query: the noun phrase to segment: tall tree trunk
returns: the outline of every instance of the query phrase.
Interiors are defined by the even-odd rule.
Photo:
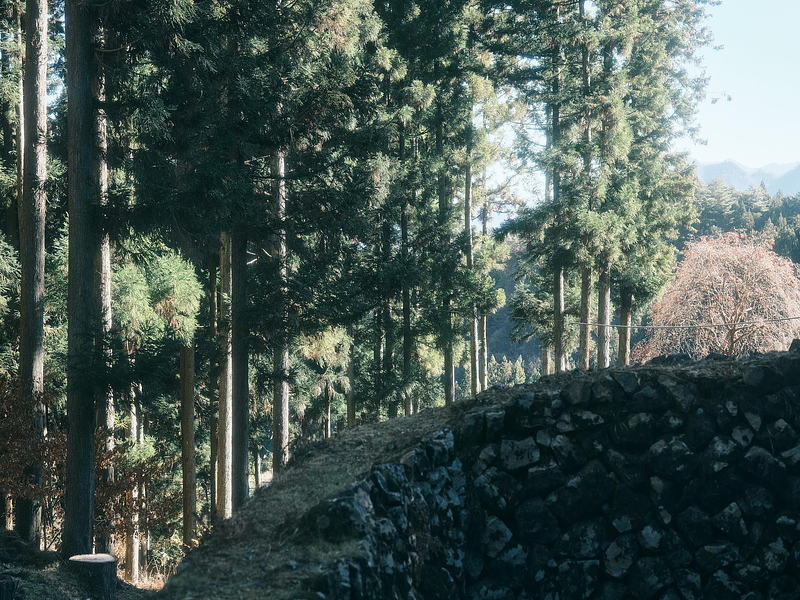
[[[450,278],[445,269],[442,278],[442,290],[443,297],[442,304],[444,367],[444,383],[445,405],[453,404],[455,383],[454,372],[454,358],[451,311]],[[441,249],[445,250],[451,243],[449,230],[450,204],[446,171],[442,164],[438,176],[438,217],[441,234]],[[437,103],[436,124],[436,147],[437,155],[444,163],[444,117],[440,99]]]
[[[23,169],[23,199],[19,206],[21,280],[20,305],[20,338],[19,371],[22,396],[26,404],[33,407],[31,418],[35,436],[43,440],[45,433],[43,395],[44,327],[44,292],[46,183],[47,127],[47,0],[26,0],[25,96],[25,159]],[[37,497],[19,499],[16,512],[16,529],[22,538],[38,548],[41,540],[41,499],[36,491]],[[42,464],[35,462],[26,466],[25,475],[29,484],[40,486]]]
[[[590,356],[591,328],[588,324],[591,318],[592,267],[588,264],[581,267],[581,287],[580,310],[580,322],[586,325],[580,325],[579,346],[579,368],[585,370],[589,370]]]
[[[480,355],[479,365],[480,371],[480,387],[482,391],[488,389],[488,351],[487,328],[487,315],[482,313],[479,320]]]
[[[324,386],[324,428],[323,435],[324,439],[328,439],[332,436],[331,417],[331,396],[330,383],[326,379]]]
[[[356,415],[355,398],[355,367],[354,363],[355,359],[355,341],[353,338],[352,328],[348,328],[348,335],[351,339],[347,367],[348,387],[346,397],[347,419],[347,426],[352,428],[355,424]]]
[[[19,207],[23,200],[23,192],[25,141],[25,94],[23,78],[23,65],[25,58],[25,44],[23,38],[21,0],[16,0],[13,5],[13,14],[16,25],[16,38],[19,50],[17,60],[18,77],[17,82],[18,92],[17,115],[16,148],[16,168],[17,180],[16,193],[11,196],[11,200],[7,209],[7,231],[11,245],[16,248],[20,248],[20,240]]]
[[[588,32],[585,32],[584,39],[582,43],[582,65],[583,93],[585,105],[583,118],[584,134],[584,148],[582,153],[583,165],[583,185],[587,191],[589,213],[593,210],[592,203],[591,175],[592,159],[592,142],[591,111],[589,107],[589,98],[591,94],[590,53],[588,38]],[[591,310],[592,272],[591,255],[583,258],[581,273],[580,319],[582,323],[579,327],[579,369],[589,370],[591,330],[589,325]],[[579,0],[579,16],[582,23],[586,24],[585,0]],[[587,236],[584,240],[584,249],[588,254],[591,241]]]
[[[92,51],[89,5],[78,0],[66,0],[65,8],[68,111],[67,135],[68,149],[68,205],[70,233],[69,237],[67,399],[68,421],[64,524],[62,538],[62,552],[66,557],[92,552],[94,508],[94,442],[95,422],[94,399],[94,351],[95,313],[93,300],[94,260],[96,239],[92,211],[93,141],[92,137],[93,124],[91,83]]]
[[[3,145],[2,150],[2,163],[7,172],[10,173],[16,170],[15,148],[15,137],[13,127],[14,116],[9,94],[4,94],[0,108],[0,120],[2,124]],[[19,248],[19,224],[18,205],[15,193],[11,194],[9,205],[6,209],[6,234],[9,242],[14,248]],[[0,79],[4,81],[9,80],[13,74],[10,47],[12,37],[10,33],[0,33],[0,38],[4,43],[4,49],[0,56]],[[0,523],[0,529],[5,524]],[[1,505],[4,500],[0,500]],[[19,76],[22,76],[21,70]]]
[[[556,373],[562,372],[566,366],[566,358],[564,346],[564,266],[560,264],[555,267],[554,278],[554,356]],[[553,97],[557,100],[551,104],[551,132],[552,146],[559,150],[561,133],[560,124],[560,106],[559,99],[561,83],[560,78],[561,66],[563,59],[561,47],[557,47],[555,54],[557,62],[554,66],[556,75],[553,80],[552,87]],[[553,200],[557,213],[557,221],[559,228],[564,218],[561,208],[561,174],[558,167],[554,167],[552,174]],[[560,6],[555,6],[556,17],[560,22]]]
[[[280,322],[273,351],[274,363],[273,368],[274,378],[273,409],[273,474],[281,471],[288,461],[289,457],[289,337],[288,276],[286,234],[285,226],[286,209],[285,157],[282,150],[277,150],[273,158],[272,172],[275,183],[273,214],[277,224],[276,234],[274,238],[273,255],[278,262],[278,282],[279,296],[277,310],[280,317]]]
[[[135,483],[127,493],[129,502],[132,507],[132,511],[128,518],[126,530],[125,561],[125,579],[133,584],[137,583],[139,578],[140,541],[139,514],[139,486]],[[130,409],[129,413],[130,425],[127,433],[132,446],[139,445],[139,436],[140,416],[136,396],[136,384],[132,383],[130,389]],[[132,361],[132,357],[130,354],[128,359]]]
[[[224,519],[232,516],[232,477],[233,463],[232,446],[233,442],[232,381],[233,370],[232,365],[231,332],[231,233],[223,233],[220,255],[220,337],[219,422],[218,426],[219,446],[218,469],[217,511],[219,517]]]
[[[106,95],[105,69],[101,60],[95,59],[93,72],[92,91],[96,104],[94,115],[94,151],[93,160],[94,202],[99,215],[96,230],[98,237],[95,250],[94,270],[95,309],[97,316],[97,329],[95,335],[95,350],[97,358],[102,364],[103,376],[96,379],[95,399],[98,425],[101,429],[104,439],[104,451],[110,456],[115,446],[114,430],[115,416],[115,406],[110,374],[113,359],[111,347],[112,310],[111,305],[111,266],[110,239],[105,211],[108,203],[107,122],[105,107]],[[104,523],[101,533],[96,537],[96,551],[102,553],[113,553],[114,543],[111,520]],[[99,17],[95,22],[94,32],[95,46],[100,47],[104,46],[105,36],[102,22]],[[101,475],[101,479],[106,486],[112,484],[115,477],[113,462],[109,460]]]
[[[480,373],[480,386],[482,390],[488,389],[488,351],[487,328],[487,316],[486,311],[481,310],[479,319],[480,355],[479,361]],[[481,214],[482,226],[482,233],[485,239],[488,235],[488,224],[490,204],[489,205],[488,189],[486,184],[487,180],[487,170],[484,166],[483,177],[483,183],[486,196]]]
[[[410,259],[408,209],[408,198],[404,194],[401,211],[401,247],[404,275],[402,279],[402,311],[403,325],[402,329],[403,343],[403,357],[402,388],[404,411],[405,416],[410,416],[412,412],[412,401],[410,393],[413,345],[414,341],[412,335],[410,285],[409,279]],[[400,129],[399,156],[401,163],[405,163],[406,157],[406,142],[404,125],[400,123]]]
[[[249,418],[250,411],[249,398],[248,360],[249,356],[249,331],[247,323],[247,236],[239,226],[232,236],[232,307],[231,315],[232,349],[232,400],[233,424],[232,439],[233,443],[232,454],[233,463],[232,482],[232,506],[234,510],[242,507],[249,497]]]
[[[625,366],[630,364],[631,325],[632,321],[632,295],[629,290],[623,288],[620,292],[620,323],[618,345],[618,364]]]
[[[195,346],[193,341],[186,345],[181,347],[180,352],[181,411],[182,468],[183,506],[183,543],[186,548],[190,548],[194,545],[195,533],[195,516],[197,512],[197,500],[196,481],[194,404],[195,388]]]
[[[553,372],[553,367],[551,357],[551,346],[548,344],[542,344],[541,351],[541,375],[544,376],[551,375]]]
[[[609,258],[605,258],[601,264],[598,283],[598,337],[597,368],[607,368],[610,364],[610,326],[609,328],[611,313],[611,267]]]
[[[466,237],[465,255],[467,270],[474,270],[472,223],[472,162],[473,130],[471,122],[472,116],[470,109],[469,121],[467,125],[467,138],[464,198],[464,229]],[[478,325],[476,308],[473,303],[469,308],[470,313],[468,319],[470,330],[470,398],[475,399],[480,390],[478,359]]]
[[[383,351],[382,377],[381,388],[388,402],[388,418],[396,418],[398,411],[398,399],[393,384],[395,331],[392,313],[392,303],[391,292],[387,291],[383,303],[381,320],[385,337],[385,347]],[[382,230],[382,260],[384,265],[389,265],[392,258],[391,250],[392,246],[392,225],[387,214],[384,219]]]
[[[218,465],[218,423],[219,407],[218,403],[219,395],[219,365],[216,357],[218,353],[213,353],[210,363],[209,372],[209,393],[211,397],[210,450],[210,509],[212,525],[216,520],[217,515]],[[209,275],[209,339],[219,347],[218,333],[217,329],[218,317],[217,270],[215,256],[210,262]]]
[[[0,499],[0,530],[11,530],[13,526],[13,501],[11,496],[3,493]]]
[[[383,378],[382,374],[383,366],[383,341],[382,312],[376,308],[373,312],[373,323],[374,327],[373,336],[373,360],[374,378],[378,399],[382,401],[382,386]]]
[[[562,372],[566,369],[566,357],[564,347],[564,313],[565,309],[564,290],[564,269],[561,267],[556,267],[554,274],[554,365],[556,374]]]
[[[260,450],[257,446],[253,451],[254,480],[254,485],[255,489],[260,488],[263,484],[261,477],[261,471],[262,467],[261,462],[261,455]]]

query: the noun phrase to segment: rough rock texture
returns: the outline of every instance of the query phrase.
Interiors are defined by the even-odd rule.
[[[635,369],[613,369],[548,378],[509,397],[502,406],[473,406],[454,430],[436,431],[395,463],[378,465],[371,474],[315,507],[304,517],[305,535],[324,543],[356,542],[357,552],[326,565],[317,576],[306,580],[295,597],[346,600],[401,598],[492,600],[654,599],[659,600],[800,598],[800,437],[800,351],[757,357],[743,363],[719,358],[693,363],[666,360]]]

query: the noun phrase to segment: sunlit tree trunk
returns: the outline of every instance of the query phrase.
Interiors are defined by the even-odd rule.
[[[554,369],[557,374],[564,371],[566,367],[566,359],[564,347],[564,313],[565,309],[564,290],[564,270],[561,266],[555,269],[554,278]]]
[[[601,265],[598,282],[598,335],[597,368],[607,368],[610,363],[610,329],[609,325],[611,320],[611,267],[609,259],[605,258]]]
[[[541,350],[541,375],[544,376],[549,375],[553,373],[553,367],[551,357],[551,349],[550,345],[543,344]]]
[[[62,554],[67,557],[92,552],[94,509],[94,436],[95,431],[94,380],[96,373],[94,362],[95,305],[93,300],[94,260],[96,239],[92,211],[93,181],[93,123],[91,74],[93,57],[90,22],[90,6],[78,0],[67,0],[65,5],[68,118],[67,124],[69,237],[67,399],[68,422],[64,517]]]
[[[220,518],[229,518],[232,513],[232,477],[233,461],[232,448],[233,440],[232,385],[231,320],[231,240],[230,233],[223,233],[220,255],[220,317],[220,361],[218,434],[219,438],[217,505],[217,513]]]
[[[630,352],[632,313],[632,297],[629,291],[622,289],[620,296],[620,320],[619,337],[618,360],[619,365],[630,365]]]
[[[23,166],[23,197],[19,207],[20,249],[21,274],[19,371],[21,390],[25,403],[34,407],[31,417],[34,435],[43,440],[45,434],[44,407],[42,402],[44,367],[44,294],[46,182],[47,132],[47,0],[26,0],[26,29],[24,90],[27,100],[25,104],[25,160]],[[19,498],[16,509],[16,529],[22,538],[38,548],[41,540],[41,498]],[[42,467],[41,463],[31,463],[25,467],[25,477],[29,484],[41,485]]]
[[[325,380],[324,389],[324,426],[323,437],[328,440],[332,435],[331,418],[331,395],[330,384],[328,380]]]
[[[95,336],[95,349],[98,360],[102,361],[102,377],[97,378],[96,399],[97,421],[104,438],[104,451],[109,455],[113,452],[115,445],[114,431],[115,415],[114,395],[109,377],[113,359],[111,347],[112,310],[111,303],[111,261],[110,238],[104,211],[108,203],[107,120],[105,107],[106,95],[106,85],[105,70],[102,60],[95,59],[93,74],[93,95],[96,105],[94,113],[94,150],[93,163],[94,185],[94,200],[100,214],[96,231],[99,238],[96,244],[94,272],[95,308],[97,315],[97,330]],[[113,553],[114,539],[111,530],[112,522],[104,523],[104,532],[96,537],[96,552]],[[105,36],[102,21],[98,18],[95,23],[94,39],[97,47],[104,47]],[[115,475],[113,462],[109,461],[100,476],[105,485],[113,483]]]
[[[217,512],[218,445],[218,422],[219,408],[218,404],[219,392],[219,365],[214,352],[210,361],[209,372],[209,392],[211,396],[210,451],[210,508],[212,524],[216,520]],[[216,261],[212,259],[209,271],[209,339],[218,346],[218,335],[217,326],[218,318],[217,273]]]
[[[467,269],[471,271],[474,267],[472,228],[472,158],[473,132],[471,121],[472,116],[470,111],[470,122],[467,126],[467,138],[464,198],[464,226],[466,242],[465,251]],[[469,308],[470,313],[468,317],[470,342],[470,398],[475,398],[480,391],[478,357],[478,325],[476,307],[472,304]]]
[[[579,329],[579,369],[588,370],[590,362],[590,351],[591,329],[589,324],[591,313],[592,271],[592,256],[585,256],[581,268],[580,324]],[[583,119],[584,135],[584,149],[582,153],[583,165],[583,184],[587,189],[591,188],[592,140],[591,113],[588,100],[591,94],[590,54],[588,33],[581,44],[583,89],[585,104]],[[585,0],[579,0],[579,15],[581,20],[588,29],[586,22]],[[587,236],[583,241],[585,247],[584,251],[588,253],[590,241]],[[592,208],[591,189],[589,189],[588,210],[591,214]]]
[[[592,268],[588,265],[584,265],[581,270],[581,287],[580,310],[580,322],[586,324],[590,322],[591,316]],[[591,326],[587,325],[580,325],[579,336],[579,368],[585,370],[589,370],[590,356]]]
[[[451,309],[450,284],[449,276],[445,273],[443,277],[442,286],[443,299],[442,304],[444,367],[444,382],[445,404],[450,405],[454,400],[455,377],[454,370],[454,358]],[[450,211],[447,178],[444,166],[442,166],[438,175],[438,218],[442,237],[441,244],[443,250],[450,245],[449,221]],[[437,104],[436,121],[436,152],[440,160],[444,160],[444,118],[442,105],[440,100]]]
[[[128,521],[126,529],[125,562],[125,579],[133,584],[137,583],[139,578],[140,540],[139,515],[139,487],[135,482],[127,493],[129,504],[132,508]],[[139,413],[136,398],[136,385],[131,383],[130,394],[130,404],[128,437],[132,446],[139,444]]]
[[[352,328],[348,328],[348,335],[351,339],[347,367],[348,387],[346,395],[347,421],[347,426],[352,428],[355,424],[356,415],[355,398],[355,341],[352,334]]]
[[[288,321],[289,315],[288,296],[288,276],[286,232],[285,228],[286,210],[285,158],[283,150],[277,150],[273,158],[272,172],[275,183],[273,212],[277,227],[273,245],[273,255],[278,262],[278,280],[279,297],[277,309],[280,319],[279,329],[276,333],[276,340],[273,351],[274,390],[273,395],[273,473],[279,473],[287,463],[289,458],[289,338]]]
[[[402,280],[403,356],[402,389],[404,410],[405,416],[410,416],[412,412],[412,401],[410,392],[413,345],[414,344],[411,319],[411,308],[410,283],[407,276]],[[403,267],[408,273],[410,256],[409,239],[408,204],[407,196],[403,196],[401,215],[401,247]],[[404,126],[400,124],[400,161],[405,163],[406,155],[406,142]]]
[[[196,480],[194,404],[195,388],[195,346],[193,341],[186,345],[182,346],[180,350],[181,411],[182,469],[183,521],[183,543],[186,548],[190,548],[194,545],[195,533],[195,517],[197,510],[197,501]]]

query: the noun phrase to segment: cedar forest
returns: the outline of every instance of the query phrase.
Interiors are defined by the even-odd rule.
[[[699,183],[687,156],[671,150],[676,138],[698,135],[694,113],[707,85],[697,53],[713,41],[705,19],[708,0],[141,0],[108,2],[3,0],[0,4],[0,192],[3,202],[0,270],[0,528],[15,528],[24,539],[67,556],[108,550],[120,556],[130,582],[146,569],[169,570],[220,519],[230,516],[304,445],[357,424],[395,418],[565,369],[627,364],[639,334],[605,325],[641,323],[672,277],[689,236],[731,232],[770,241],[778,255],[800,261],[800,198]],[[500,341],[492,349],[493,329],[526,346]]]

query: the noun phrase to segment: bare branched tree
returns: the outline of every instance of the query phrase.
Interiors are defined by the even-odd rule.
[[[676,352],[685,352],[697,358],[715,352],[733,356],[740,356],[749,352],[762,352],[787,349],[793,338],[800,337],[800,320],[791,319],[800,316],[800,283],[797,266],[773,252],[769,242],[748,237],[737,232],[712,238],[703,238],[687,244],[675,277],[653,309],[650,317],[651,325],[674,328],[653,329],[642,343],[635,348],[634,359],[644,361],[656,356]]]

